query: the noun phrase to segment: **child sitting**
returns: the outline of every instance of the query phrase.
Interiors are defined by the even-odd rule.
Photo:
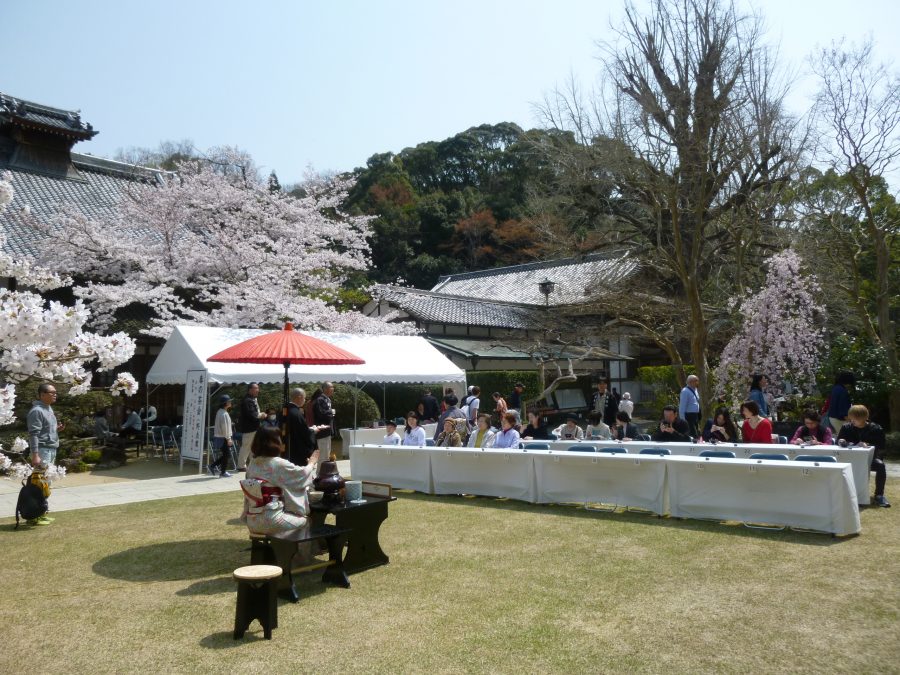
[[[383,445],[400,445],[402,440],[396,429],[396,422],[392,420],[386,421],[386,434],[383,441]]]

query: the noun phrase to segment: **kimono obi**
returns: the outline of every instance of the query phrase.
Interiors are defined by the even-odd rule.
[[[282,500],[283,496],[282,488],[271,485],[263,479],[244,479],[240,481],[242,490],[251,504],[248,509],[248,513],[253,514],[263,513],[266,509],[279,509],[283,508]]]

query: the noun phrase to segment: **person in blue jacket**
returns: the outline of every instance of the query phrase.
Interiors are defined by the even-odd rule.
[[[842,371],[837,376],[835,382],[830,391],[827,415],[830,423],[836,434],[839,433],[844,424],[848,422],[848,414],[851,407],[849,388],[855,385],[855,376],[850,371]]]
[[[759,408],[759,416],[768,418],[770,416],[768,402],[765,395],[764,390],[768,385],[769,381],[766,375],[762,374],[755,374],[752,378],[748,400],[756,402]]]

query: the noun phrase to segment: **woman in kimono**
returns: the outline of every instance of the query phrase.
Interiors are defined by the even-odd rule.
[[[261,427],[257,432],[251,448],[253,459],[247,465],[246,478],[240,481],[245,496],[243,512],[241,518],[251,532],[270,535],[289,541],[301,539],[307,530],[309,508],[307,490],[313,481],[315,469],[318,465],[318,450],[314,451],[307,466],[300,467],[281,457],[284,450],[279,431],[273,428]]]

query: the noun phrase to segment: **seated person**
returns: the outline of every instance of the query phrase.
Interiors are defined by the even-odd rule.
[[[702,441],[714,443],[721,442],[729,442],[733,443],[738,441],[738,434],[737,429],[726,407],[721,407],[717,408],[713,419],[707,421],[701,435]]]
[[[239,482],[245,495],[244,506],[241,518],[251,532],[270,535],[287,541],[302,539],[308,531],[308,515],[309,511],[307,488],[312,484],[319,457],[318,449],[314,451],[306,467],[299,467],[281,457],[284,449],[278,430],[268,427],[260,427],[255,436],[251,448],[252,459],[247,465],[245,478]]]
[[[527,416],[528,420],[528,424],[522,431],[520,435],[523,440],[552,440],[552,437],[546,427],[542,422],[541,419],[535,411],[528,411]]]
[[[435,446],[446,447],[462,447],[462,442],[460,434],[457,430],[456,421],[452,418],[445,418],[443,426],[443,430],[438,436],[435,442]]]
[[[833,438],[831,426],[821,427],[821,417],[817,411],[811,409],[805,411],[803,415],[803,424],[795,432],[789,441],[793,444],[800,445],[829,445],[833,444]]]
[[[602,413],[594,411],[589,417],[589,424],[585,430],[584,437],[589,440],[612,440],[611,429],[604,423]]]
[[[673,405],[668,405],[663,408],[663,419],[660,424],[658,429],[652,436],[652,440],[659,443],[674,442],[691,442],[692,439],[689,435],[689,427],[687,422],[677,416],[678,408]]]
[[[102,444],[112,437],[112,433],[109,428],[105,410],[99,410],[95,412],[93,420],[93,433],[98,442]]]
[[[125,407],[124,411],[125,419],[120,428],[120,435],[125,438],[138,437],[142,431],[142,422],[138,414],[133,408]]]
[[[436,445],[439,434],[443,431],[445,420],[448,418],[461,419],[465,421],[466,417],[464,413],[458,407],[459,402],[456,396],[451,393],[444,398],[444,404],[447,406],[445,411],[441,413],[435,432],[434,438]]]
[[[426,435],[424,429],[419,426],[415,412],[411,411],[407,414],[407,420],[406,431],[401,444],[405,446],[421,447],[425,447],[426,443]]]
[[[849,408],[848,416],[849,422],[842,426],[837,439],[841,445],[854,445],[860,447],[874,447],[874,456],[870,469],[876,473],[874,503],[882,507],[888,508],[892,505],[886,500],[884,493],[886,478],[886,469],[883,458],[886,441],[884,430],[880,425],[868,421],[869,413],[867,408],[862,405],[854,405]]]
[[[501,417],[501,429],[496,435],[494,441],[494,448],[518,448],[520,440],[520,435],[515,427],[516,423],[516,418],[515,414],[507,412]]]
[[[477,416],[477,423],[476,427],[470,434],[467,443],[467,447],[486,448],[492,447],[496,434],[490,425],[490,415],[486,414],[482,414]]]
[[[555,429],[553,433],[556,434],[559,440],[584,440],[584,432],[577,424],[577,416],[573,415],[568,415],[566,421],[566,422]]]
[[[400,445],[402,441],[401,436],[396,432],[397,425],[394,420],[388,420],[385,427],[386,433],[383,440],[383,445]]]
[[[616,424],[610,430],[614,440],[625,441],[630,441],[635,439],[640,433],[636,425],[632,424],[630,414],[624,410],[619,410],[616,414]]]
[[[744,443],[752,443],[769,444],[773,443],[771,422],[767,418],[760,416],[760,408],[756,401],[748,400],[742,403],[740,408],[741,414],[744,419],[742,427],[742,438]]]

